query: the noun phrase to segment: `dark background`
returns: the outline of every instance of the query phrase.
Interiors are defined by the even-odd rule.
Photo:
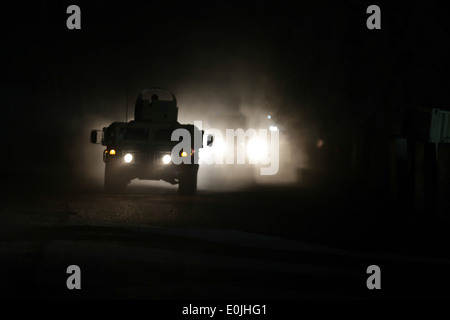
[[[387,298],[448,297],[448,259],[449,143],[441,143],[438,158],[426,134],[418,138],[402,129],[408,110],[437,108],[449,111],[449,17],[442,1],[243,1],[157,1],[113,3],[109,1],[64,2],[46,1],[1,5],[0,96],[1,109],[0,204],[0,282],[6,295],[22,298],[130,297],[200,299],[219,297],[269,298],[330,297],[382,297],[366,289],[366,266],[377,263],[383,270],[383,292]],[[253,185],[250,190],[212,191],[203,186],[196,197],[177,196],[176,189],[146,188],[134,184],[122,195],[102,193],[104,166],[101,156],[103,147],[89,143],[90,129],[100,129],[114,121],[125,121],[127,100],[130,121],[137,92],[152,86],[166,87],[177,95],[181,123],[202,119],[209,114],[244,112],[253,120],[270,110],[294,150],[309,153],[311,169],[327,171],[324,180],[309,171],[310,188],[304,185]],[[80,294],[65,289],[66,266],[74,263],[82,265],[84,290]],[[381,6],[381,30],[366,29],[366,8],[373,3]],[[67,7],[73,3],[81,7],[81,30],[66,29]],[[266,235],[299,241],[293,245],[283,242],[274,247]],[[292,167],[301,169],[300,158],[293,157]],[[321,150],[315,146],[319,138],[326,142]],[[338,180],[354,174],[358,179]],[[350,251],[330,250],[326,248],[343,248]]]
[[[386,130],[402,108],[414,106],[448,109],[449,60],[448,18],[441,1],[376,2],[381,8],[382,30],[366,29],[366,9],[372,2],[360,1],[173,1],[121,2],[99,1],[77,2],[81,9],[81,30],[67,30],[66,25],[68,2],[41,1],[2,5],[1,26],[0,75],[2,132],[1,181],[10,188],[14,184],[20,187],[40,185],[43,180],[49,186],[70,185],[87,173],[81,169],[90,163],[86,158],[93,157],[88,141],[90,129],[100,129],[115,120],[124,121],[127,92],[131,116],[136,95],[143,88],[154,86],[167,87],[177,95],[181,112],[202,112],[216,108],[239,109],[243,103],[260,98],[275,109],[278,116],[289,129],[291,137],[312,132],[324,133],[338,144],[349,142],[356,126],[374,132]],[[95,149],[95,157],[99,157],[100,150]]]

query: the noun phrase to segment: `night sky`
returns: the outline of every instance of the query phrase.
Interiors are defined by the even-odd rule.
[[[272,109],[289,130],[291,136],[302,134],[304,128],[331,136],[337,141],[347,141],[356,126],[364,126],[367,131],[383,131],[400,109],[419,106],[449,109],[449,20],[442,1],[369,2],[365,1],[244,1],[148,1],[144,3],[99,1],[73,2],[40,1],[24,4],[2,5],[0,66],[2,135],[1,139],[3,154],[1,165],[2,182],[38,183],[44,179],[69,183],[76,177],[90,150],[96,150],[95,157],[101,157],[101,148],[89,149],[89,129],[100,129],[115,120],[124,121],[127,92],[131,116],[136,95],[142,89],[153,86],[167,87],[177,95],[181,115],[218,109],[236,110],[255,101]],[[375,3],[381,7],[381,30],[367,30],[366,25],[366,7]],[[66,9],[71,3],[81,7],[81,30],[67,30],[66,25]]]

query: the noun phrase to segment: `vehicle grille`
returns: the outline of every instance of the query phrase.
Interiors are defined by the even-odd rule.
[[[142,164],[147,163],[153,164],[157,164],[161,163],[163,155],[167,154],[171,154],[168,152],[166,153],[140,153],[136,154],[136,163]]]

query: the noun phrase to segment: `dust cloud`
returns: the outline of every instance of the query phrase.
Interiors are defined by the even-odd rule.
[[[103,184],[104,164],[102,160],[103,146],[89,144],[89,134],[91,129],[101,129],[115,121],[125,121],[126,107],[128,103],[128,121],[133,120],[135,99],[140,90],[154,86],[164,87],[172,91],[177,99],[179,111],[178,121],[183,124],[192,124],[196,121],[202,121],[202,130],[219,129],[224,135],[226,129],[268,129],[275,126],[279,132],[280,142],[278,174],[271,176],[262,176],[259,170],[260,166],[231,164],[201,164],[198,177],[198,189],[203,190],[236,190],[252,187],[259,184],[280,184],[297,182],[298,170],[308,166],[308,161],[305,146],[314,129],[307,114],[303,114],[303,103],[287,93],[283,81],[279,81],[279,75],[268,67],[271,59],[262,57],[256,62],[251,62],[251,52],[247,58],[239,59],[230,57],[222,59],[220,64],[208,65],[209,69],[205,69],[204,56],[200,53],[186,66],[177,68],[186,72],[182,75],[175,76],[175,71],[167,73],[160,77],[156,74],[148,73],[148,79],[141,76],[118,80],[111,74],[111,82],[82,92],[82,106],[75,107],[77,111],[67,117],[67,135],[72,138],[69,148],[65,147],[67,160],[73,173],[73,184],[86,188],[100,188]],[[140,67],[131,64],[125,75],[137,73]],[[102,79],[94,80],[94,84],[100,83]],[[170,184],[160,181],[161,186]],[[137,185],[135,180],[130,185]]]

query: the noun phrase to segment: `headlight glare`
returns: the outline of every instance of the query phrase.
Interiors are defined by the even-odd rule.
[[[124,156],[124,160],[127,164],[128,163],[132,162],[133,158],[133,155],[129,153],[128,153]]]
[[[163,163],[165,164],[169,164],[171,161],[171,156],[169,155],[164,155],[162,159]]]

